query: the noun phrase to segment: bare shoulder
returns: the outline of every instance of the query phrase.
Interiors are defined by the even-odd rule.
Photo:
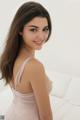
[[[43,71],[41,72],[45,71],[44,66],[38,59],[34,58],[32,58],[32,60],[31,58],[26,66],[26,70],[31,71],[29,72],[34,71],[34,72],[37,71],[35,72]]]
[[[38,59],[34,58],[32,58],[29,63],[33,66],[34,66],[34,65],[43,67],[43,65]]]
[[[35,83],[37,79],[39,83],[39,79],[40,80],[44,79],[45,78],[45,71],[44,66],[40,61],[35,58],[31,58],[25,66],[24,75],[26,80],[27,80],[32,83],[33,81]],[[44,81],[45,80],[43,80],[43,81]],[[43,78],[43,77],[44,77],[44,78]]]

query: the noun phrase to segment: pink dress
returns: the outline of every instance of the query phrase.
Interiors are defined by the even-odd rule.
[[[34,93],[32,92],[25,94],[20,92],[13,88],[12,87],[13,97],[14,95],[12,103],[10,107],[5,116],[5,120],[40,120],[37,106],[36,101],[34,95]],[[15,84],[16,86],[20,81],[20,79],[24,69],[25,65],[30,59],[32,57],[30,57],[24,61],[16,77]]]

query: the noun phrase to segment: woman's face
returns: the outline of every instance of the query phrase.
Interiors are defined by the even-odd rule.
[[[47,40],[49,33],[48,23],[47,18],[40,17],[36,17],[34,18],[24,26],[23,31],[19,34],[22,35],[23,39],[24,42],[26,46],[34,50],[38,50],[41,49],[46,40]]]

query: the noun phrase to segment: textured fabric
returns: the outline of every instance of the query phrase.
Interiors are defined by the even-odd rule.
[[[15,83],[15,88],[12,88],[13,95],[14,97],[11,105],[5,116],[5,120],[40,120],[39,117],[38,109],[37,108],[36,101],[34,95],[34,93],[33,92],[25,94],[20,92],[15,89],[17,84],[21,81],[20,80],[22,74],[24,70],[25,65],[31,58],[30,56],[29,58],[25,60],[21,66],[21,67],[18,72],[16,76]]]

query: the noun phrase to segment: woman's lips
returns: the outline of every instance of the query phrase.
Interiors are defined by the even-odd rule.
[[[33,41],[34,43],[38,45],[42,45],[44,43],[41,41]]]

